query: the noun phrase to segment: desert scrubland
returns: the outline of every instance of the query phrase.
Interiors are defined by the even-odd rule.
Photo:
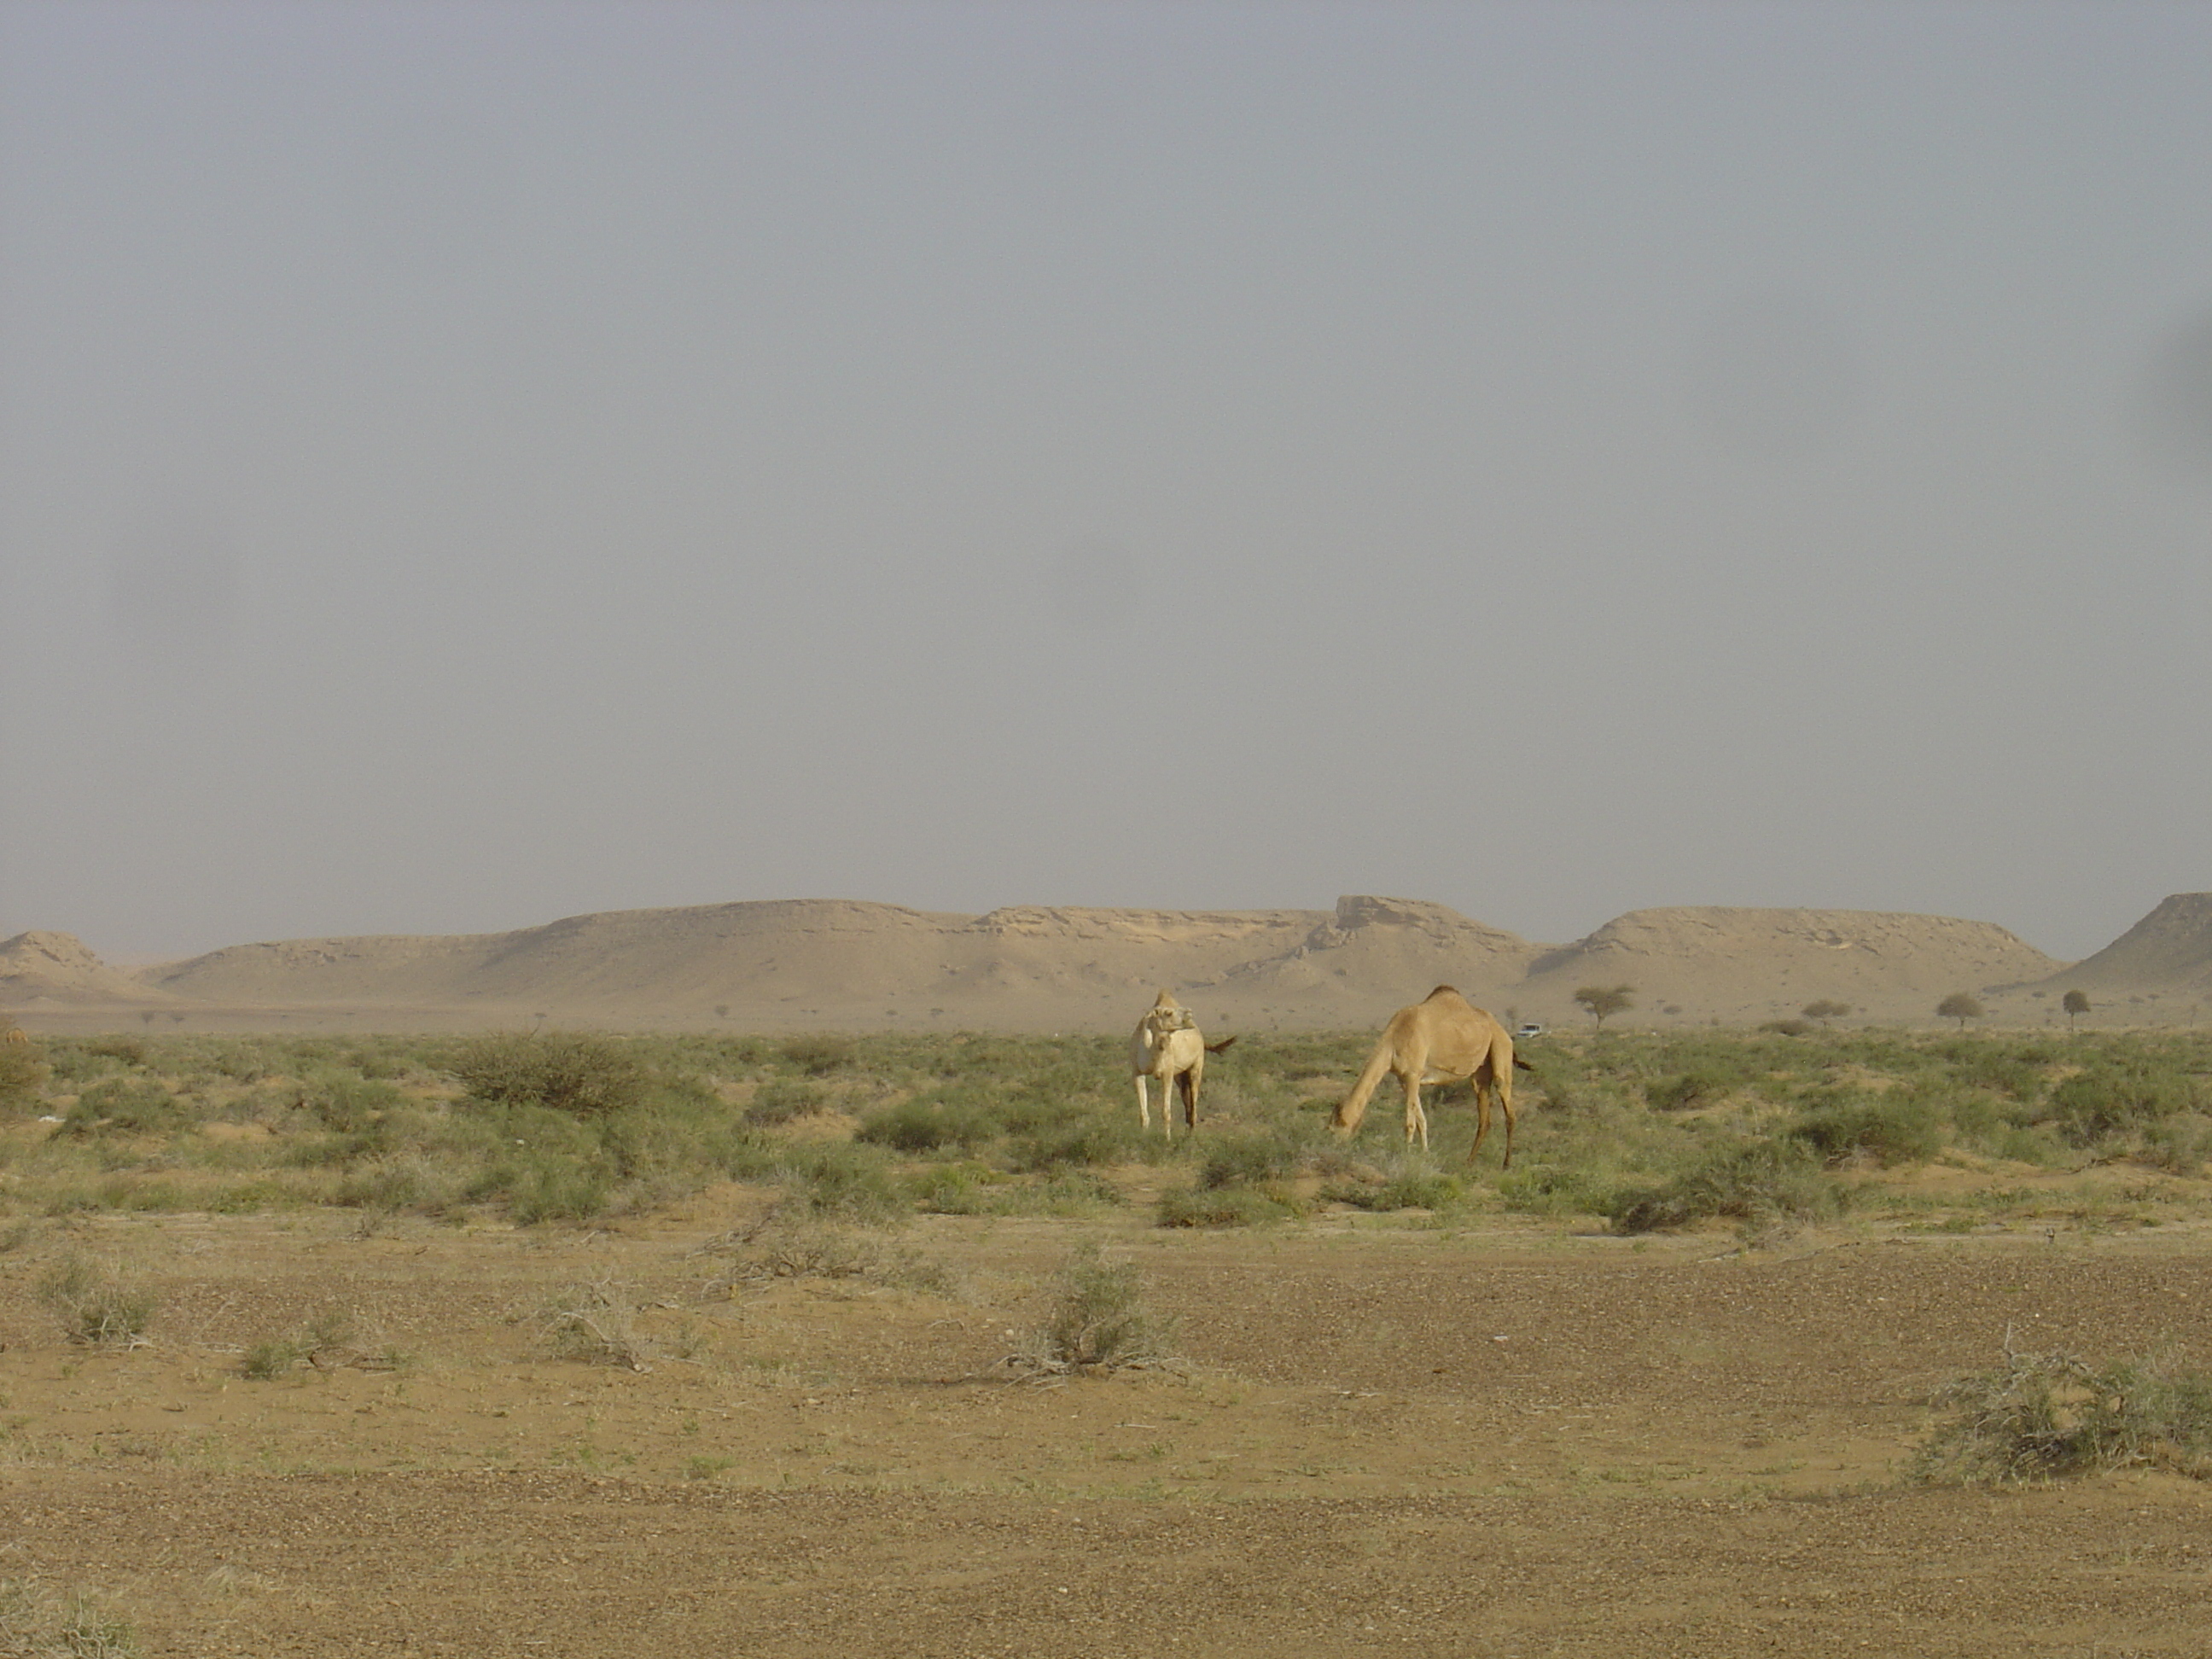
[[[1121,1036],[872,1031],[226,1035],[145,1024],[0,1046],[0,1491],[8,1507],[1,1625],[21,1651],[215,1655],[1260,1651],[1725,1656],[1833,1650],[1946,1655],[2198,1654],[2212,1620],[2212,1035],[2182,1030],[1895,1030],[1798,1019],[1790,1030],[1556,1030],[1524,1044],[1514,1166],[1463,1160],[1474,1129],[1462,1087],[1432,1105],[1435,1147],[1408,1150],[1387,1096],[1348,1143],[1326,1125],[1372,1033],[1248,1031],[1210,1066],[1196,1137],[1140,1133]]]

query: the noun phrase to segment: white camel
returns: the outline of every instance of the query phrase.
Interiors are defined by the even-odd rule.
[[[1172,1140],[1173,1092],[1181,1092],[1188,1131],[1195,1132],[1197,1103],[1206,1054],[1221,1052],[1235,1042],[1234,1036],[1212,1045],[1206,1044],[1192,1013],[1164,988],[1139,1023],[1131,1041],[1130,1057],[1143,1128],[1148,1133],[1152,1116],[1147,1081],[1156,1079],[1160,1083],[1164,1133]]]
[[[1504,1117],[1506,1141],[1503,1168],[1510,1168],[1515,1120],[1511,1075],[1516,1066],[1530,1069],[1514,1055],[1511,1038],[1492,1015],[1471,1005],[1454,987],[1439,986],[1422,1002],[1401,1010],[1393,1016],[1352,1091],[1335,1109],[1331,1122],[1339,1133],[1347,1138],[1358,1128],[1370,1099],[1386,1071],[1396,1075],[1405,1092],[1405,1139],[1428,1149],[1428,1122],[1419,1096],[1422,1083],[1471,1080],[1478,1108],[1478,1130],[1467,1158],[1471,1164],[1489,1129],[1493,1095]]]

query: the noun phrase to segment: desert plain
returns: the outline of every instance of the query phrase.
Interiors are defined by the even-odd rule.
[[[1708,1036],[1558,1034],[1532,1042],[1516,1169],[1462,1164],[1469,1114],[1450,1097],[1431,1159],[1404,1152],[1387,1101],[1338,1164],[1318,1126],[1359,1050],[1349,1009],[1481,966],[1459,929],[1345,909],[1279,927],[1264,1002],[1231,962],[1189,999],[1219,1027],[1259,1027],[1217,1062],[1196,1140],[1134,1152],[1126,1072],[1109,1038],[1052,1048],[1038,1077],[1078,1079],[1065,1121],[1101,1125],[1076,1174],[968,1147],[901,1153],[897,1112],[956,1109],[908,1084],[754,1081],[693,1105],[757,1122],[792,1165],[865,1152],[923,1200],[896,1217],[792,1218],[794,1182],[772,1158],[570,1207],[427,1189],[418,1147],[375,1140],[373,1120],[423,1123],[475,1109],[456,1085],[405,1077],[353,1121],[303,1063],[400,1006],[429,1011],[411,1030],[584,1026],[678,1029],[857,1029],[885,985],[802,992],[814,1014],[779,1024],[742,983],[699,981],[676,1007],[586,954],[563,970],[607,994],[476,999],[450,975],[497,971],[485,945],[240,947],[304,960],[285,995],[232,963],[115,978],[94,998],[13,988],[11,1006],[57,1067],[0,1149],[0,1651],[186,1655],[1040,1654],[2020,1655],[2084,1659],[2212,1652],[2212,1490],[2200,1458],[2161,1447],[2068,1478],[1970,1485],[1919,1478],[1947,1385],[2027,1353],[2156,1359],[2178,1375],[2212,1372],[2212,1183],[2178,1123],[2197,1117],[2187,964],[2131,992],[2185,1091],[2147,1140],[2065,1117],[2068,1078],[2138,1064],[2125,1031],[2073,1042],[2049,1009],[2070,970],[1974,932],[1889,977],[1899,1010],[1966,988],[2021,1011],[2014,1036],[1878,1030],[1866,971],[1853,1031],[1759,1036],[1748,1018]],[[1608,1135],[1714,1144],[1753,1133],[1833,1153],[1806,1164],[1852,1204],[1629,1230],[1580,1188]],[[1917,1151],[1832,1139],[1837,1091],[1899,1094],[1873,1074],[1891,1052],[1986,1079],[1989,1099]],[[1085,1249],[1136,1287],[1156,1341],[1128,1365],[1054,1370],[1037,1346]],[[1158,977],[1121,932],[1088,923],[1091,967],[1000,968],[1006,1030],[1061,1022]],[[228,1030],[289,1030],[290,1067],[221,1093],[178,1084],[178,1057]],[[1279,1100],[1262,1090],[1266,1020],[1320,955],[1304,1025],[1345,1030]],[[1286,1149],[1238,1224],[1164,1225],[1176,1201],[1271,1135]],[[1778,956],[1727,981],[1674,975],[1680,1029],[1743,984],[1793,977],[1752,1015],[1832,992]],[[56,1285],[88,1264],[142,1297],[124,1340],[89,1340]],[[963,962],[934,923],[912,927],[934,975],[896,1041],[923,1043]],[[1811,963],[1863,951],[1882,929],[1791,915]],[[146,1103],[158,1086],[197,1106],[176,1123],[93,1114],[86,1099]],[[1504,980],[1526,1018],[1553,1014],[1534,951]],[[1806,1043],[1802,1092],[1774,1055]],[[1686,1086],[1718,1054],[1733,1081]],[[1433,1201],[1380,1203],[1387,1179]]]

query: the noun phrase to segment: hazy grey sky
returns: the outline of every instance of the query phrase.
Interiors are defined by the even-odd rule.
[[[63,928],[115,955],[320,933],[500,930],[596,908],[841,896],[970,912],[1006,903],[1323,908],[1350,890],[1426,897],[1547,941],[1650,904],[1793,904],[1932,911],[1995,921],[2063,957],[2098,949],[2170,891],[2212,887],[2212,7],[2189,5],[1175,4],[14,3],[0,23],[0,929]]]

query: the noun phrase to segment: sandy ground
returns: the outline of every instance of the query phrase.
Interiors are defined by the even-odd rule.
[[[2212,1640],[2212,1486],[2147,1469],[2030,1492],[1932,1490],[1899,1481],[1941,1380],[1996,1361],[2003,1341],[2112,1359],[2163,1346],[2212,1367],[2212,1240],[2187,1231],[1812,1237],[1747,1255],[1723,1234],[1637,1243],[1554,1229],[1452,1232],[1340,1216],[1284,1230],[1197,1236],[1150,1229],[1140,1210],[1104,1223],[924,1218],[900,1239],[957,1279],[951,1294],[813,1279],[732,1284],[716,1241],[759,1212],[762,1194],[725,1188],[672,1214],[591,1234],[401,1224],[364,1237],[344,1215],[40,1222],[0,1258],[0,1576],[99,1594],[136,1625],[145,1652],[167,1655],[1060,1654],[1943,1655],[2205,1655]],[[1138,1263],[1153,1307],[1178,1317],[1186,1368],[1040,1383],[1000,1363],[1043,1309],[1049,1272],[1085,1237]],[[71,1251],[125,1264],[160,1292],[149,1345],[124,1352],[72,1346],[33,1293],[39,1278]],[[591,1285],[635,1304],[646,1370],[550,1358],[538,1315]],[[271,1381],[240,1374],[244,1351],[335,1310],[353,1326],[344,1346]]]

